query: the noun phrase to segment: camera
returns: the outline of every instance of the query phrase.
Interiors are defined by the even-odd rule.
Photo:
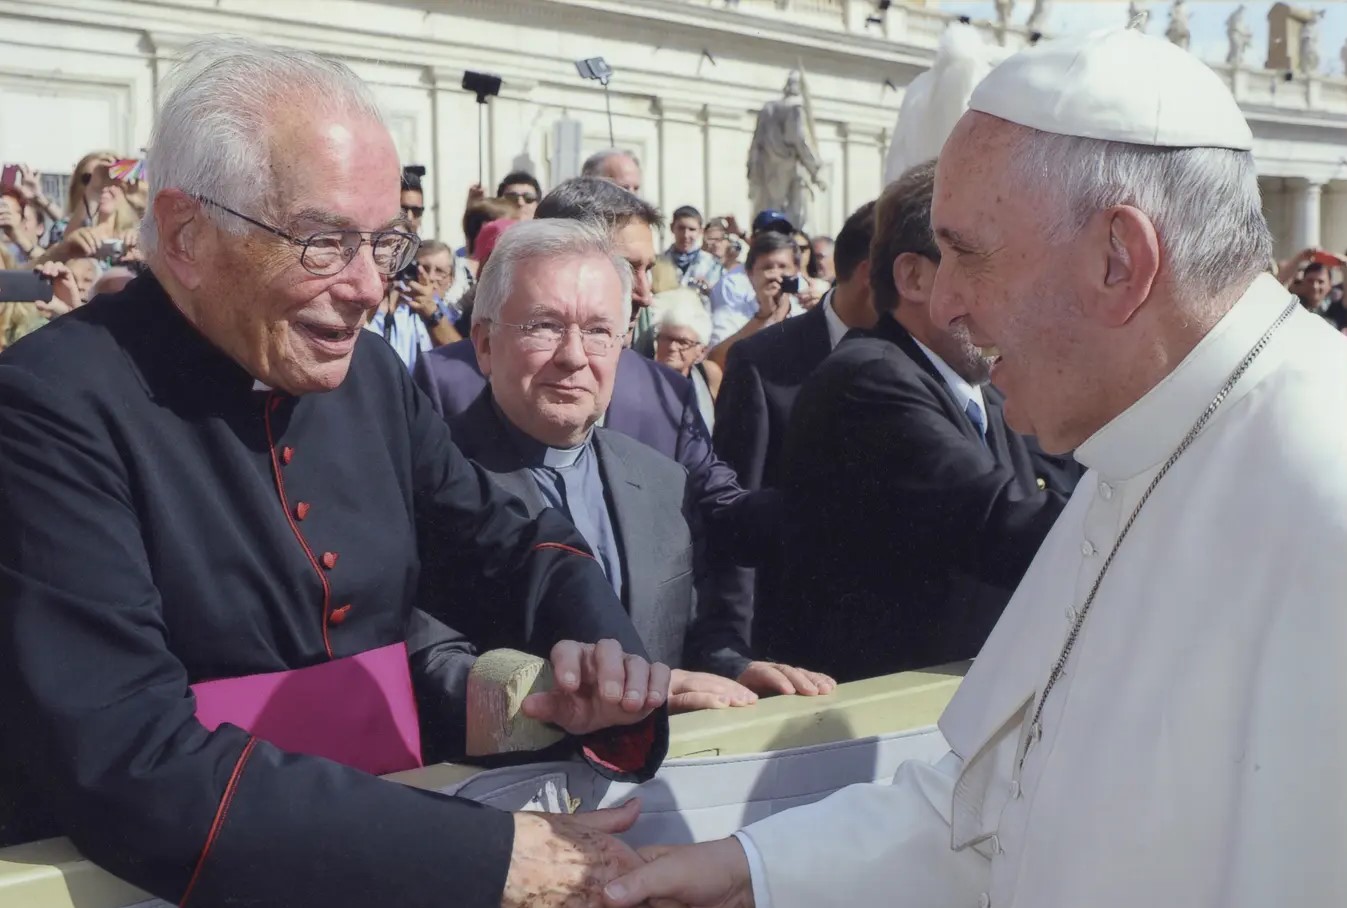
[[[798,275],[793,275],[781,279],[781,293],[795,294],[799,292],[800,284]]]

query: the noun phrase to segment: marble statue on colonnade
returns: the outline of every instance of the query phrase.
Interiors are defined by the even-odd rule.
[[[1144,33],[1148,31],[1150,12],[1146,0],[1129,0],[1127,28],[1138,30]]]
[[[782,211],[799,230],[806,225],[815,186],[821,191],[827,188],[819,173],[821,166],[803,75],[798,69],[789,73],[782,98],[765,104],[758,114],[747,163],[747,175],[754,212],[770,209]]]
[[[1313,75],[1319,71],[1321,60],[1318,44],[1319,38],[1319,24],[1326,12],[1321,10],[1310,14],[1304,23],[1300,32],[1299,45],[1299,70],[1302,75]]]
[[[1243,65],[1245,56],[1252,39],[1252,32],[1245,20],[1245,4],[1240,4],[1227,20],[1227,35],[1229,43],[1229,48],[1227,59],[1228,64],[1238,67]]]

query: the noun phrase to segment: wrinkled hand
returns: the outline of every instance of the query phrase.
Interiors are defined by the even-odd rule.
[[[585,735],[605,728],[637,724],[667,701],[670,681],[670,669],[661,663],[650,664],[642,657],[624,654],[617,640],[607,639],[595,644],[583,644],[572,641],[560,641],[551,651],[551,663],[556,682],[554,691],[531,694],[522,702],[521,711],[528,717],[559,726],[573,736]]]
[[[826,281],[801,276],[801,287],[797,294],[797,298],[802,308],[808,310],[819,304],[830,287]]]
[[[688,908],[753,908],[754,904],[749,866],[742,847],[736,838],[731,837],[712,842],[688,846],[654,846],[640,849],[638,853],[647,863],[609,883],[604,890],[604,904],[609,908],[634,908],[648,902],[658,906],[662,900],[671,900]]]
[[[53,296],[51,301],[40,301],[35,304],[38,310],[45,318],[52,319],[69,312],[81,305],[82,301],[78,285],[70,269],[64,264],[50,262],[35,266],[34,271],[50,280],[52,286]]]
[[[565,816],[531,813],[514,813],[515,830],[512,854],[501,903],[502,908],[586,908],[600,904],[602,888],[611,880],[642,865],[642,859],[629,847],[612,836],[631,827],[639,814],[639,802],[632,800],[618,808]]]
[[[756,693],[734,680],[713,674],[674,669],[671,674],[669,705],[671,712],[684,712],[705,709],[717,709],[752,705],[758,698]]]
[[[837,682],[828,675],[784,664],[761,661],[753,661],[737,680],[745,687],[761,695],[776,694],[814,696],[830,694],[837,687]]]

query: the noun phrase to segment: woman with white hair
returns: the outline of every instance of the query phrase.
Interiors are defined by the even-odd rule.
[[[693,380],[701,414],[709,430],[714,427],[714,404],[723,375],[721,366],[705,359],[711,332],[711,318],[697,292],[689,288],[679,288],[656,294],[653,307],[658,312],[655,360]]]

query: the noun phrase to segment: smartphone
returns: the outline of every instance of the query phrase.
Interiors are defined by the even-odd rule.
[[[785,293],[794,294],[798,293],[800,288],[799,277],[796,275],[786,277],[781,279],[781,292]]]
[[[109,239],[103,241],[96,252],[95,257],[99,259],[114,260],[119,258],[123,255],[124,249],[124,245],[122,239]]]
[[[0,270],[0,303],[48,302],[52,299],[52,286],[49,279],[30,270]]]
[[[14,188],[19,185],[21,177],[20,166],[16,164],[6,164],[0,172],[0,190]]]

